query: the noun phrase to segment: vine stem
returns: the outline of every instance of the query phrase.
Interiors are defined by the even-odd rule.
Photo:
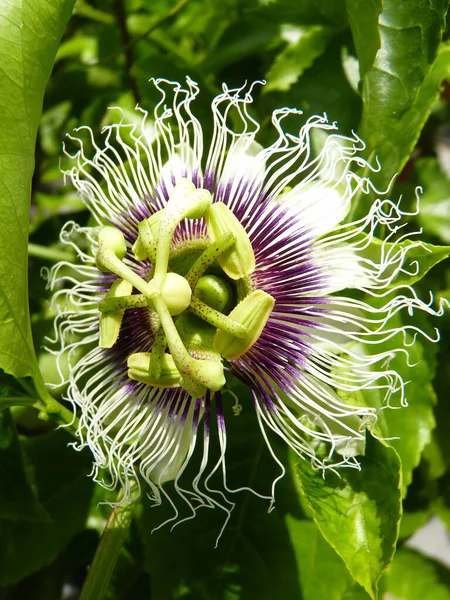
[[[28,245],[28,255],[46,260],[57,261],[61,261],[74,262],[74,253],[58,249],[44,246],[29,242]]]
[[[59,402],[50,394],[46,387],[41,375],[40,374],[33,378],[34,384],[39,397],[41,401],[34,405],[39,411],[40,409],[39,418],[46,420],[52,420],[59,425],[63,426],[69,433],[75,437],[78,427],[78,419],[74,413]]]
[[[117,499],[118,503],[122,502],[113,509],[106,524],[82,589],[79,600],[102,600],[107,592],[108,586],[122,547],[127,535],[133,516],[134,502],[123,502],[123,488],[119,493]]]

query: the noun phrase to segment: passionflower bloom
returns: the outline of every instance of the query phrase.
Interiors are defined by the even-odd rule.
[[[285,108],[273,112],[274,142],[264,149],[257,141],[259,126],[248,112],[253,90],[223,88],[212,104],[213,136],[206,149],[201,125],[193,113],[198,86],[188,78],[186,86],[162,80],[152,82],[162,96],[152,115],[139,108],[134,124],[127,122],[119,109],[119,123],[105,126],[101,144],[88,128],[79,128],[65,151],[73,162],[68,174],[97,224],[83,228],[70,221],[63,229],[60,240],[76,249],[79,264],[58,263],[48,275],[57,305],[62,307],[56,323],[60,363],[69,362],[67,397],[80,412],[78,448],[89,447],[94,457],[94,479],[108,488],[122,487],[125,499],[144,489],[157,504],[167,497],[177,511],[176,495],[194,512],[201,506],[232,508],[226,474],[227,437],[223,403],[234,401],[226,389],[233,378],[242,381],[251,393],[255,418],[282,475],[284,469],[271,446],[271,435],[278,435],[301,457],[311,460],[312,468],[359,467],[358,456],[364,453],[365,428],[375,424],[379,408],[351,400],[362,390],[376,390],[384,395],[384,406],[405,404],[404,381],[389,365],[393,357],[407,349],[376,351],[377,346],[399,333],[391,318],[401,311],[432,311],[407,284],[408,270],[413,270],[407,254],[421,243],[398,234],[404,216],[398,204],[382,196],[368,208],[366,216],[352,222],[349,216],[353,197],[375,191],[368,178],[355,174],[371,168],[359,157],[364,145],[356,135],[350,138],[335,134],[337,127],[321,115],[302,120],[301,111]],[[298,118],[301,128],[296,136],[282,131],[285,117]],[[188,465],[195,455],[195,475],[186,482]],[[223,485],[212,484],[212,476],[222,473]],[[321,149],[313,153],[312,139],[321,142]],[[274,485],[270,485],[266,497],[273,500]],[[376,297],[372,306],[362,298]],[[375,237],[382,227],[383,242]]]

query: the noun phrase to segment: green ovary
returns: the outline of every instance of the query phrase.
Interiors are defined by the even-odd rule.
[[[220,203],[213,204],[208,190],[196,189],[190,181],[181,179],[175,187],[165,208],[139,224],[139,233],[132,247],[136,259],[154,267],[147,282],[121,261],[125,256],[123,235],[112,227],[103,228],[99,235],[99,249],[95,260],[100,270],[113,272],[119,278],[99,305],[103,332],[100,344],[107,348],[116,344],[124,312],[130,308],[142,308],[154,316],[149,336],[153,337],[152,352],[131,354],[128,359],[128,373],[130,378],[155,387],[182,387],[194,397],[202,397],[208,389],[213,392],[219,391],[225,383],[223,359],[234,359],[246,353],[258,339],[274,305],[274,299],[262,290],[252,291],[249,276],[255,269],[255,260],[250,241],[244,229],[228,208]],[[194,239],[173,248],[173,236],[176,228],[185,218],[206,220],[209,238]],[[134,287],[140,294],[130,294]]]

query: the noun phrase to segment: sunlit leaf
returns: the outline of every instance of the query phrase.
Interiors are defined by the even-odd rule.
[[[441,169],[437,159],[433,158],[424,158],[417,161],[415,165],[419,182],[423,187],[423,194],[420,203],[420,211],[418,215],[418,220],[425,229],[427,233],[435,235],[441,239],[444,243],[450,244],[450,179]]]
[[[0,7],[0,60],[1,66],[0,111],[2,123],[0,130],[0,206],[1,210],[0,231],[0,368],[19,377],[36,374],[37,364],[32,343],[27,298],[27,246],[31,180],[34,168],[34,154],[37,131],[42,109],[42,103],[45,87],[51,71],[58,45],[73,7],[74,0],[63,0],[51,3],[41,0],[4,0]]]
[[[368,15],[362,8],[352,14],[352,32],[357,32],[356,47],[363,65],[362,95],[364,107],[362,121],[358,132],[367,145],[367,155],[373,160],[377,156],[383,168],[381,172],[373,175],[372,179],[381,189],[385,188],[393,176],[400,171],[410,155],[431,108],[438,96],[441,80],[449,74],[448,45],[443,46],[435,60],[445,23],[445,16],[448,6],[447,0],[438,0],[432,4],[427,0],[413,0],[403,3],[393,0],[385,0],[379,18],[377,6],[370,3],[371,10]],[[370,61],[369,57],[378,43],[378,35],[382,41],[372,66],[364,73]],[[360,42],[363,37],[366,41],[366,46]],[[370,47],[370,52],[364,49]]]
[[[404,600],[423,600],[427,598],[434,600],[450,600],[450,570],[442,564],[434,560],[421,555],[419,553],[406,549],[402,549],[397,554],[395,560],[387,572],[385,578],[386,590],[395,597]]]
[[[325,538],[344,561],[348,569],[356,581],[362,585],[372,599],[376,599],[378,582],[384,570],[392,559],[398,532],[398,526],[401,514],[400,491],[400,463],[397,453],[369,435],[366,444],[366,456],[360,457],[361,471],[341,469],[338,474],[328,471],[324,478],[321,471],[314,471],[306,461],[301,461],[298,466],[298,473],[304,494],[313,511],[314,520]]]
[[[312,25],[314,26],[285,28],[282,32],[282,36],[287,40],[288,44],[276,57],[266,76],[267,84],[263,91],[267,92],[272,90],[283,91],[288,90],[292,85],[296,83],[304,71],[313,64],[314,60],[323,53],[332,30],[321,25]]]

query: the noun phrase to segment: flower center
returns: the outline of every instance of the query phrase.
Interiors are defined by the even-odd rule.
[[[100,315],[100,347],[111,348],[118,338],[125,310],[132,308],[143,308],[155,313],[153,337],[151,352],[138,352],[128,356],[128,374],[130,378],[153,386],[165,388],[182,387],[195,398],[203,397],[207,390],[218,391],[226,384],[222,359],[233,360],[245,354],[258,340],[271,313],[275,302],[274,298],[262,290],[252,290],[247,283],[248,277],[255,269],[255,257],[250,240],[244,228],[227,206],[220,202],[212,204],[211,194],[207,190],[197,189],[191,181],[182,178],[175,187],[165,207],[138,225],[138,236],[132,248],[136,261],[149,261],[153,265],[148,282],[123,262],[127,249],[123,234],[113,227],[104,227],[99,234],[99,248],[95,260],[100,270],[114,273],[118,278],[99,305]],[[195,253],[190,252],[189,244],[177,260],[171,260],[171,247],[176,228],[185,219],[205,220],[208,237],[200,254],[197,243]]]

